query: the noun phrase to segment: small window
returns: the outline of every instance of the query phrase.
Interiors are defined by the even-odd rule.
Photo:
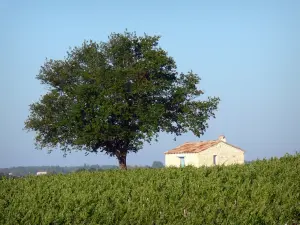
[[[213,165],[217,165],[217,155],[213,155]]]
[[[179,156],[180,162],[180,166],[183,167],[185,166],[185,159],[182,155],[180,158]]]

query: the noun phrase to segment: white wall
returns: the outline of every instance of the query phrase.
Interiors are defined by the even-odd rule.
[[[180,156],[184,156],[185,158],[185,166],[192,165],[198,165],[199,163],[199,159],[196,153],[188,153],[184,154],[166,154],[165,157],[165,167],[172,166],[180,167]]]

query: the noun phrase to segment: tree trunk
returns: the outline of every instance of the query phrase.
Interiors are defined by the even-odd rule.
[[[119,152],[121,151],[117,152],[116,156],[118,160],[119,164],[119,168],[122,170],[127,170],[126,160],[127,154],[127,152]]]

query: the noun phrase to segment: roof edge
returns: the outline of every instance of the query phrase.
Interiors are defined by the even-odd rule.
[[[231,144],[230,143],[219,140],[211,140],[209,141],[199,141],[202,142],[216,142],[213,145],[203,150],[204,151],[205,151],[214,146],[220,143],[222,143],[227,144],[227,145],[232,147],[245,153],[246,151],[242,149],[241,148]],[[198,142],[185,142],[185,143],[165,152],[164,151],[164,155],[171,154],[197,154],[197,152],[191,152],[181,153],[177,153],[175,152],[176,153],[169,152],[174,150],[178,148],[179,148],[184,145],[190,143],[200,143]]]
[[[222,141],[218,140],[210,140],[206,141],[202,141],[196,142],[198,141],[190,142],[186,142],[181,145],[178,146],[168,151],[164,152],[165,156],[167,154],[196,154],[199,152],[194,152],[178,153],[170,153],[170,151],[172,151],[185,145],[186,144],[193,144],[193,143],[195,144],[203,142],[205,143],[206,142],[213,142],[215,143],[202,151],[204,151],[220,143]]]

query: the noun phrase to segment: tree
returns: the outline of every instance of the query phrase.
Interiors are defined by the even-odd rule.
[[[126,169],[126,157],[129,152],[136,152],[142,148],[144,142],[150,142],[158,137],[158,132],[166,132],[178,136],[191,130],[198,137],[203,134],[208,126],[209,117],[215,117],[214,113],[219,102],[219,97],[209,97],[205,100],[198,99],[204,93],[196,87],[201,79],[193,71],[186,74],[177,73],[175,60],[168,55],[166,51],[158,46],[159,36],[139,36],[127,31],[123,33],[112,33],[107,42],[84,41],[82,46],[71,48],[64,60],[46,60],[36,78],[48,88],[48,92],[38,101],[30,105],[30,113],[25,123],[25,130],[36,132],[35,140],[36,148],[41,149],[46,148],[50,152],[55,148],[60,148],[66,154],[74,150],[84,150],[87,154],[92,153],[103,152],[118,159],[120,169]]]
[[[7,176],[7,174],[0,172],[0,180],[6,178]]]
[[[164,164],[162,162],[158,161],[154,161],[152,165],[152,168],[163,168],[164,166]]]

